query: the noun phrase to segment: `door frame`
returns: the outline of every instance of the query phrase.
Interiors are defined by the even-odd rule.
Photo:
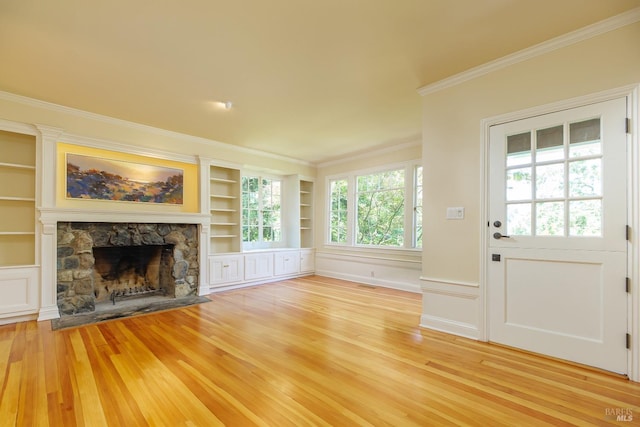
[[[479,337],[482,341],[490,341],[488,306],[488,248],[490,236],[490,229],[487,225],[489,220],[489,202],[488,198],[489,172],[489,157],[490,127],[496,125],[606,101],[627,96],[628,115],[631,119],[631,128],[627,138],[627,213],[631,234],[627,249],[627,275],[631,280],[631,288],[627,300],[628,319],[627,330],[631,337],[627,371],[631,380],[640,382],[640,207],[640,145],[639,135],[640,107],[639,103],[640,85],[632,85],[513,112],[482,119],[481,124],[480,207],[480,283],[481,313]]]

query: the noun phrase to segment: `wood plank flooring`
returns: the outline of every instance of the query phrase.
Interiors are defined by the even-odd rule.
[[[454,426],[640,425],[640,384],[600,371],[419,328],[420,295],[312,276],[212,295],[212,303],[52,332],[49,322],[29,322],[0,326],[0,426],[383,426]],[[616,415],[633,418],[630,422],[616,422]]]

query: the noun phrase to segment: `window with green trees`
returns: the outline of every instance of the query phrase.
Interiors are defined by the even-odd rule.
[[[330,181],[330,214],[329,212],[331,226],[329,239],[331,243],[347,243],[347,221],[348,205],[347,197],[348,181],[345,179],[340,179]]]
[[[356,187],[356,198],[357,202],[356,209],[356,243],[360,245],[385,246],[403,247],[404,243],[404,218],[405,196],[405,169],[398,169],[365,175],[357,176]]]
[[[328,244],[349,245],[370,247],[409,248],[422,248],[422,167],[413,161],[390,169],[364,173],[354,173],[328,180],[329,217]]]
[[[280,180],[271,179],[257,176],[242,176],[242,234],[243,242],[254,243],[267,243],[280,242],[282,238],[281,215],[281,190],[282,184]]]

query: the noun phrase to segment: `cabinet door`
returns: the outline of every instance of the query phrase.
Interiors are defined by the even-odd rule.
[[[300,255],[298,251],[289,251],[285,252],[276,252],[274,258],[275,263],[274,270],[274,275],[279,275],[294,274],[299,272],[300,268]]]
[[[242,281],[243,277],[243,259],[241,255],[236,256],[216,256],[210,257],[209,263],[210,265],[210,278],[209,283],[212,285]]]
[[[313,272],[315,269],[315,258],[313,250],[300,250],[300,272]]]
[[[273,276],[274,266],[272,253],[261,253],[255,254],[245,255],[245,280],[252,280],[266,278]]]
[[[0,270],[0,318],[36,313],[38,305],[38,268],[17,268],[15,269]]]

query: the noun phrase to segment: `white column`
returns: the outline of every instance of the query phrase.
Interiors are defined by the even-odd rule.
[[[63,133],[62,129],[41,125],[35,125],[39,132],[37,148],[36,178],[38,185],[38,190],[36,196],[36,203],[39,213],[40,224],[37,224],[36,231],[39,236],[40,292],[40,306],[38,320],[40,321],[59,318],[59,313],[57,305],[57,280],[56,257],[57,253],[56,234],[57,222],[49,220],[43,220],[41,212],[41,208],[54,208],[56,203],[56,174],[57,154],[56,145],[59,138]]]
[[[199,205],[200,214],[206,215],[206,220],[203,219],[199,227],[200,231],[199,242],[199,274],[198,295],[206,295],[210,293],[209,286],[209,273],[208,262],[210,242],[210,215],[209,204],[210,169],[211,159],[198,156],[199,168],[199,178],[200,182]]]

